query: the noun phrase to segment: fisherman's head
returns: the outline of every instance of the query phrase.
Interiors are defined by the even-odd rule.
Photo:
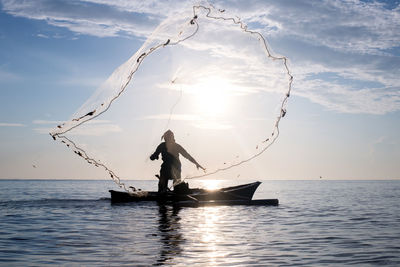
[[[171,130],[167,130],[169,131],[166,131],[163,135],[161,139],[163,139],[166,141],[164,142],[171,143],[175,142],[174,135],[174,134]]]

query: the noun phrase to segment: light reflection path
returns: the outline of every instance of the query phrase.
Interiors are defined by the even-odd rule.
[[[206,255],[204,255],[206,260],[208,259],[207,265],[212,266],[216,265],[218,259],[224,256],[222,252],[218,248],[219,244],[222,243],[220,232],[221,232],[219,228],[220,226],[218,223],[220,207],[208,207],[202,210],[199,215],[203,216],[203,220],[199,222],[198,233],[199,231],[199,236],[204,244],[206,245],[207,249]]]
[[[192,245],[190,248],[185,248],[182,254],[187,264],[201,266],[217,266],[224,264],[234,263],[236,261],[232,257],[232,249],[236,250],[243,245],[240,240],[239,241],[235,235],[232,223],[235,224],[237,223],[230,220],[229,207],[222,206],[218,207],[204,207],[193,209],[188,209],[182,210],[182,225],[184,225],[183,229],[188,242]]]
[[[227,229],[223,229],[226,224],[223,218],[225,213],[226,207],[205,207],[193,209],[184,208],[180,209],[168,206],[160,205],[159,210],[158,229],[161,245],[158,259],[154,265],[178,265],[183,263],[188,264],[193,260],[193,264],[202,264],[205,266],[215,266],[224,261],[224,257],[227,257],[229,253],[226,246],[226,241],[231,238],[224,239]],[[201,258],[201,262],[197,261]]]

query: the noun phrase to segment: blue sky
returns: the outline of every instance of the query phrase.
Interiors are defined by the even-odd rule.
[[[257,170],[242,169],[239,176],[245,179],[318,179],[320,175],[327,179],[400,179],[400,57],[400,9],[398,1],[254,1],[214,1],[215,5],[239,16],[251,28],[263,33],[275,53],[288,57],[294,78],[292,96],[289,100],[288,115],[281,123],[281,136],[266,154],[248,168]],[[98,0],[76,1],[10,1],[2,0],[0,15],[0,160],[1,178],[97,178],[105,176],[58,143],[53,142],[47,131],[62,121],[67,120],[96,90],[109,75],[136,52],[161,21],[178,10],[185,10],[191,2],[173,1],[106,1]],[[207,155],[207,151],[199,153],[196,145],[187,143],[184,147],[195,149],[197,155]],[[142,157],[149,151],[137,151]],[[158,165],[153,163],[152,168],[158,171]],[[118,127],[115,123],[106,126]]]

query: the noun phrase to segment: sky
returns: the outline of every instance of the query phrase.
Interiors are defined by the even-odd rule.
[[[281,121],[279,138],[261,157],[240,169],[227,174],[242,179],[389,179],[400,179],[400,22],[400,1],[275,1],[256,0],[252,1],[210,1],[217,8],[238,16],[251,29],[259,31],[267,40],[273,54],[286,56],[294,79],[286,116]],[[69,119],[111,74],[141,48],[145,41],[163,20],[187,9],[193,2],[173,1],[83,0],[79,1],[45,0],[31,1],[1,0],[0,9],[0,179],[108,179],[104,172],[91,166],[58,142],[54,142],[48,132],[58,124]],[[109,139],[80,139],[85,146],[105,145],[103,140],[118,139],[117,145],[123,147],[129,132],[115,116],[109,115],[93,123],[98,135]],[[153,129],[149,146],[133,151],[139,161],[146,157],[151,147],[157,144],[162,133],[148,121],[164,124],[173,99],[162,111],[135,119],[145,129]],[[218,153],[203,143],[176,135],[200,162],[217,161]],[[236,131],[235,125],[219,123],[215,129],[209,125],[197,131],[206,140],[216,132],[227,137],[226,131]],[[159,68],[154,55],[143,68],[142,77],[155,80],[150,71]],[[116,167],[122,169],[129,164],[130,156],[121,152],[119,157],[114,157]],[[152,179],[141,175],[141,170],[120,170],[129,179]],[[216,43],[206,41],[192,50],[201,51],[206,46],[217,54]],[[242,45],[242,52],[234,55],[236,59],[245,60],[251,53]],[[154,173],[158,171],[160,162],[143,162]],[[195,120],[192,113],[172,118],[176,121]],[[143,129],[133,135],[138,142],[147,136]],[[221,108],[225,96],[213,98]],[[147,110],[149,105],[143,103],[136,110]],[[241,106],[237,99],[226,106]],[[107,154],[99,149],[93,150],[96,155]],[[203,95],[195,95],[198,106]],[[235,108],[224,110],[233,116]],[[212,80],[222,87],[224,82]],[[221,146],[237,146],[221,142]],[[241,99],[248,95],[242,91]]]

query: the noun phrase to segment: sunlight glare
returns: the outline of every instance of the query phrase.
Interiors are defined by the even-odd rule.
[[[232,86],[227,80],[215,77],[212,77],[207,79],[203,82],[194,86],[193,92],[195,99],[195,103],[197,108],[201,114],[212,117],[218,116],[227,113],[230,105],[232,90]]]
[[[202,180],[201,183],[202,183],[202,187],[208,190],[215,190],[220,188],[221,181],[219,180]]]

